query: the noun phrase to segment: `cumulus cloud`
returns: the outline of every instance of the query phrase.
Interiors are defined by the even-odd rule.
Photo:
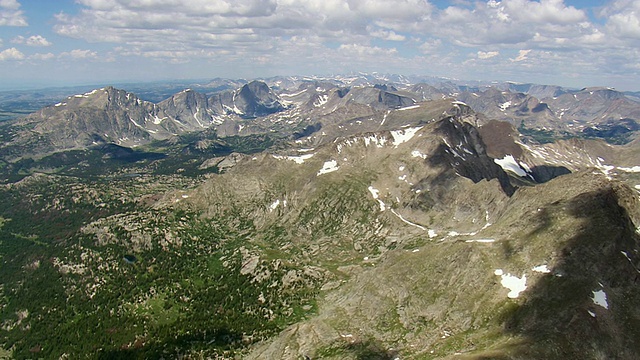
[[[578,36],[584,33],[586,29],[581,29],[581,23],[588,20],[587,14],[582,10],[564,4],[563,0],[543,0],[539,1],[523,0],[504,0],[500,2],[493,0],[485,3],[477,3],[472,8],[452,6],[442,10],[437,18],[436,32],[441,36],[449,39],[457,45],[472,47],[491,44],[497,44],[509,46],[531,42],[536,34],[540,34],[546,38],[554,39],[561,36]]]
[[[25,55],[17,49],[15,48],[10,48],[0,52],[0,61],[17,60],[23,60],[25,57]]]
[[[602,9],[601,14],[607,18],[606,29],[615,36],[626,39],[640,40],[640,2],[628,0],[617,0],[619,1],[614,1]]]
[[[68,52],[64,52],[59,55],[60,58],[83,59],[93,59],[98,57],[97,52],[91,50],[75,49]]]
[[[115,42],[136,51],[155,53],[174,50],[187,54],[197,49],[212,49],[242,52],[261,48],[266,44],[276,49],[285,45],[289,37],[319,37],[323,42],[366,43],[371,36],[390,41],[403,41],[407,38],[399,32],[418,28],[430,15],[433,6],[423,0],[283,0],[277,2],[273,0],[198,0],[186,2],[177,0],[138,0],[134,1],[116,0],[81,0],[82,10],[76,15],[61,13],[56,16],[57,22],[54,28],[58,34],[90,41]]]
[[[428,39],[418,46],[419,49],[422,53],[427,54],[435,54],[439,52],[441,50],[442,42],[440,39],[436,39],[432,38]]]
[[[52,44],[52,43],[47,40],[47,39],[40,35],[36,35],[28,37],[25,43],[29,46],[44,46],[44,47],[53,45]]]
[[[510,60],[514,62],[520,62],[528,59],[527,55],[532,51],[529,49],[525,49],[527,50],[519,50],[518,56],[514,57],[516,58],[510,59]]]
[[[389,41],[402,41],[407,40],[405,36],[400,34],[396,34],[394,31],[390,30],[376,29],[378,30],[370,30],[370,35],[376,38],[378,38]]]
[[[101,53],[100,60],[128,57],[150,59],[157,63],[182,63],[191,61],[232,64],[237,67],[259,65],[267,69],[318,69],[323,72],[357,65],[365,68],[369,63],[379,67],[424,70],[424,64],[429,63],[429,70],[460,71],[475,69],[480,74],[511,69],[522,71],[526,67],[537,67],[548,74],[552,72],[543,59],[557,66],[571,58],[571,67],[561,67],[566,71],[606,71],[611,64],[622,64],[624,56],[627,63],[638,63],[633,53],[619,50],[640,43],[640,0],[611,0],[599,11],[602,21],[591,20],[589,9],[576,8],[564,0],[456,0],[448,2],[449,6],[439,9],[426,0],[194,0],[186,2],[182,0],[76,0],[80,10],[72,13],[58,13],[54,31],[60,35],[93,42],[115,43],[115,48],[107,55]],[[87,49],[58,55],[62,58],[98,58],[98,54]],[[578,59],[599,58],[590,63]]]
[[[343,44],[339,46],[339,51],[343,53],[348,55],[367,56],[385,56],[392,55],[397,53],[397,49],[393,48],[382,48],[374,46],[367,46],[355,44]]]
[[[30,54],[29,59],[38,60],[50,60],[55,58],[55,55],[52,53],[37,53],[32,55],[31,56]]]
[[[28,24],[23,12],[20,8],[20,3],[15,0],[0,0],[0,26],[27,26]]]
[[[50,46],[53,44],[47,40],[47,39],[40,35],[34,35],[27,38],[26,38],[22,36],[17,36],[11,40],[12,43],[19,44],[25,44],[29,46],[42,47]]]
[[[481,59],[488,59],[499,55],[499,52],[497,51],[492,51],[486,52],[482,51],[478,51],[477,54],[478,58]]]

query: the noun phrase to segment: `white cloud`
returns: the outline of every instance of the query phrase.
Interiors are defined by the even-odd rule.
[[[60,58],[83,59],[92,59],[97,58],[97,52],[91,50],[75,49],[68,52],[64,52],[59,55]]]
[[[29,46],[44,46],[44,47],[53,45],[52,44],[52,43],[47,40],[47,39],[40,35],[33,35],[26,39],[26,44]]]
[[[422,53],[427,54],[435,54],[441,51],[442,41],[439,39],[429,39],[424,42],[418,46],[418,48]]]
[[[572,6],[566,6],[563,0],[542,0],[538,1],[520,0],[504,0],[500,3],[505,7],[503,11],[516,21],[522,21],[527,23],[550,24],[572,24],[586,20],[587,16],[585,12]]]
[[[52,53],[37,53],[32,55],[31,56],[30,54],[29,59],[38,60],[49,60],[55,58],[55,55]]]
[[[0,26],[27,26],[28,24],[22,10],[20,10],[20,3],[15,0],[0,0]]]
[[[374,46],[367,46],[356,44],[341,44],[338,50],[344,54],[350,55],[365,56],[386,56],[393,55],[397,53],[397,49],[393,48],[382,48]]]
[[[370,30],[369,34],[374,37],[389,41],[405,41],[406,39],[405,35],[398,34],[391,30],[375,29],[377,30]]]
[[[25,55],[17,49],[15,48],[10,48],[0,52],[0,61],[17,60],[23,60],[25,57]]]
[[[267,46],[276,51],[285,44],[291,36],[321,38],[320,43],[337,42],[346,44],[355,43],[368,43],[372,36],[391,41],[402,41],[407,39],[401,32],[417,29],[430,15],[432,6],[423,0],[294,0],[249,0],[197,0],[186,2],[178,0],[80,0],[80,4],[84,6],[77,15],[61,13],[56,16],[57,22],[53,29],[60,35],[96,42],[114,42],[137,53],[150,52],[154,56],[164,51],[187,54],[195,50],[208,49],[218,54],[223,50],[238,53],[254,53],[259,57],[261,49]]]
[[[620,13],[615,14],[609,17],[607,24],[607,28],[614,34],[619,37],[626,38],[636,39],[640,39],[640,11],[633,10],[628,12]]]
[[[486,52],[482,51],[478,51],[477,54],[478,58],[481,59],[488,59],[499,55],[499,51],[492,51]]]
[[[525,49],[527,50],[519,50],[519,52],[518,56],[513,59],[509,59],[513,62],[520,62],[528,59],[527,55],[532,51],[529,49]]]
[[[265,72],[294,73],[322,73],[354,70],[442,74],[453,76],[511,78],[515,80],[517,72],[536,71],[549,74],[574,74],[610,74],[625,71],[636,74],[638,54],[629,48],[640,48],[640,0],[611,0],[600,10],[582,6],[574,7],[566,0],[457,0],[446,2],[449,7],[437,8],[425,0],[86,0],[76,0],[77,10],[56,15],[54,29],[57,34],[94,43],[112,43],[113,48],[99,51],[78,49],[57,55],[61,59],[95,59],[101,61],[127,62],[174,69],[170,64],[192,63],[190,71],[215,71],[209,69],[231,69],[228,76],[245,76],[252,72],[260,76]],[[26,36],[14,39],[25,45],[44,45],[50,43],[43,36]],[[0,0],[0,11],[20,11],[20,4],[14,0]],[[27,59],[46,60],[51,58],[51,53],[26,56]],[[590,19],[588,14],[599,10],[600,20]]]
[[[531,42],[536,34],[540,34],[546,38],[555,38],[561,36],[575,37],[585,33],[580,27],[581,22],[589,21],[585,11],[570,6],[566,6],[562,0],[543,0],[539,1],[523,0],[504,0],[500,2],[491,1],[484,3],[478,3],[472,8],[452,6],[441,11],[436,18],[434,32],[458,45],[472,47],[483,45],[496,45],[513,46]]]
[[[47,39],[40,35],[34,35],[27,38],[23,36],[17,36],[11,40],[12,43],[19,44],[25,44],[29,46],[50,46],[53,44],[47,40]]]

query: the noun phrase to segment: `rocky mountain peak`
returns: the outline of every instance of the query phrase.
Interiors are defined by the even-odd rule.
[[[489,157],[486,150],[486,146],[478,130],[469,120],[467,116],[461,115],[446,118],[440,121],[436,130],[442,137],[443,142],[437,150],[435,154],[431,159],[432,165],[440,165],[447,164],[453,168],[457,174],[470,179],[475,182],[485,180],[498,179],[498,180],[503,191],[510,196],[515,192],[516,188],[511,183],[508,176],[500,166],[495,163],[493,158]]]
[[[264,116],[270,114],[281,111],[285,108],[278,95],[273,92],[265,82],[259,81],[252,81],[239,89],[233,99],[234,105],[242,111],[243,115],[250,117]]]
[[[580,91],[578,96],[582,95],[585,96],[594,96],[604,100],[617,100],[626,98],[624,94],[612,88],[602,87],[587,87],[589,88],[584,88]]]

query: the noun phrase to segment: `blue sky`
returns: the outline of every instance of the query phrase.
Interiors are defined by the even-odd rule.
[[[640,0],[537,0],[442,1],[437,0],[48,0],[0,0],[0,88],[99,84],[176,79],[204,79],[216,77],[249,78],[279,75],[323,75],[356,71],[440,76],[473,80],[505,80],[554,84],[576,87],[609,86],[624,90],[640,90]]]

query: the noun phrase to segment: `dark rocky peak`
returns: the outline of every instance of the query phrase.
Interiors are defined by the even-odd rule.
[[[538,99],[529,95],[519,94],[523,96],[516,96],[516,101],[519,101],[520,103],[517,108],[516,113],[519,115],[525,115],[531,113],[536,113],[547,112],[551,115],[553,114],[546,103],[542,102]]]
[[[250,117],[262,116],[281,111],[285,108],[277,94],[272,91],[267,84],[261,81],[253,81],[241,87],[234,95],[233,101],[235,106],[242,111],[243,115]]]
[[[346,88],[338,88],[335,93],[339,98],[343,98],[349,93],[351,89],[348,87],[344,87]]]
[[[394,91],[392,92],[398,91],[398,89],[392,85],[384,84],[375,84],[373,88],[385,91]]]
[[[438,121],[436,132],[441,136],[443,141],[429,161],[432,166],[450,167],[459,175],[467,178],[477,183],[482,180],[498,179],[502,189],[509,197],[517,190],[510,181],[509,177],[505,172],[487,153],[487,148],[477,128],[468,121],[463,120],[463,116],[450,116]]]
[[[164,110],[165,114],[169,117],[178,121],[181,126],[183,126],[185,131],[189,131],[206,128],[210,126],[213,120],[212,115],[223,113],[218,109],[214,109],[209,106],[209,101],[206,95],[197,92],[190,89],[186,89],[159,103],[158,107]]]
[[[255,80],[241,87],[239,95],[247,97],[254,97],[256,100],[263,99],[271,95],[271,90],[268,85],[264,82]]]

